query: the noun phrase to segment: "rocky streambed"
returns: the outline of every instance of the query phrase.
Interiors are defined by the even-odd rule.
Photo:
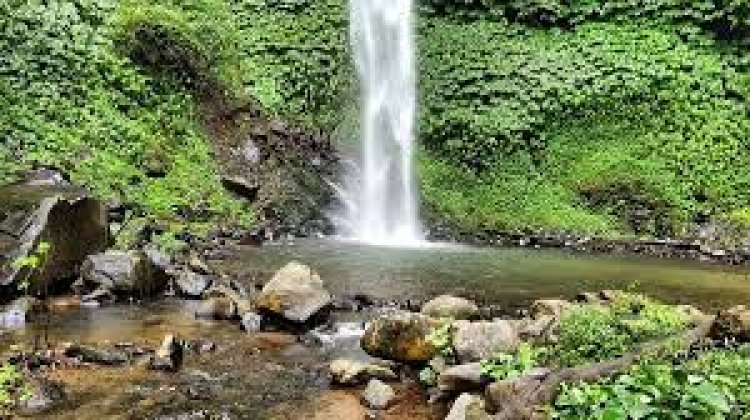
[[[148,246],[126,251],[108,250],[107,207],[82,192],[44,184],[35,196],[16,195],[1,207],[0,243],[2,247],[5,306],[0,314],[1,408],[7,416],[38,418],[289,419],[372,418],[399,419],[527,418],[538,415],[553,404],[561,382],[608,377],[634,364],[638,349],[663,339],[655,330],[681,340],[690,354],[721,346],[735,348],[750,338],[750,312],[736,305],[750,302],[750,287],[745,270],[647,259],[581,257],[562,252],[438,245],[421,249],[376,248],[334,241],[306,240],[252,247],[218,234],[174,256]],[[626,344],[607,356],[561,351],[565,314],[579,313],[608,316],[606,325]],[[513,370],[509,378],[502,361],[516,360],[529,346],[557,352],[557,358]],[[610,290],[639,290],[672,304],[664,305],[627,297],[624,313],[620,296],[636,296]]]

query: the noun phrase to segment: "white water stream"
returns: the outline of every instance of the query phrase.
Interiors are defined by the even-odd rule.
[[[357,179],[349,181],[343,195],[347,214],[340,216],[343,236],[367,243],[382,245],[414,245],[422,242],[423,237],[418,218],[418,202],[413,163],[415,148],[416,84],[413,0],[350,0],[350,35],[362,93],[361,150]]]

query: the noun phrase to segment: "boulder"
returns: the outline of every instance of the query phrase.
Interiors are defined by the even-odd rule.
[[[211,279],[205,275],[186,270],[181,272],[175,277],[174,282],[178,294],[185,297],[192,298],[199,298],[207,290],[211,283]]]
[[[421,312],[426,315],[435,318],[449,318],[463,320],[473,319],[479,316],[479,307],[473,302],[464,298],[447,295],[443,295],[435,298],[423,305]]]
[[[536,319],[545,316],[553,316],[559,319],[564,311],[572,307],[571,303],[565,300],[559,299],[543,299],[534,301],[531,306],[531,311],[532,317]]]
[[[427,362],[437,354],[437,349],[426,339],[433,329],[438,326],[439,322],[424,315],[401,311],[391,313],[381,316],[369,323],[361,340],[361,347],[372,356],[385,359],[404,362]]]
[[[229,320],[237,318],[237,306],[231,299],[224,297],[210,297],[203,301],[195,314],[196,318],[223,320]]]
[[[86,283],[118,293],[148,295],[162,289],[168,280],[165,272],[154,265],[143,251],[108,251],[104,253],[88,256],[81,269],[81,275]]]
[[[482,367],[480,362],[471,363],[453,366],[447,368],[438,376],[438,388],[444,392],[456,392],[481,391],[486,383],[482,376]]]
[[[331,302],[331,296],[325,289],[320,276],[305,265],[292,261],[275,274],[271,280],[263,288],[257,302],[258,308],[280,316],[287,320],[303,324]]]
[[[467,393],[463,393],[455,400],[445,420],[491,420],[492,417],[486,412],[484,399],[480,396]]]
[[[519,334],[513,326],[512,322],[508,320],[495,320],[493,321],[481,321],[477,322],[459,321],[455,323],[454,348],[459,359],[463,363],[474,362],[489,358],[498,351],[514,351],[520,343]]]
[[[7,285],[20,282],[29,277],[31,268],[24,266],[17,266],[12,263],[20,258],[28,257],[36,253],[40,243],[44,242],[50,245],[50,249],[41,267],[34,271],[32,291],[46,291],[56,280],[73,278],[78,275],[80,265],[87,256],[102,251],[107,245],[109,236],[106,207],[103,203],[89,196],[85,191],[71,187],[38,185],[18,185],[0,188],[0,285]]]
[[[384,409],[389,407],[395,398],[395,392],[391,386],[377,379],[371,379],[362,394],[362,397],[368,407],[375,409]]]
[[[709,335],[712,339],[735,339],[742,342],[750,341],[750,310],[742,304],[726,310],[720,311],[713,323]]]
[[[0,326],[7,328],[12,328],[22,326],[27,322],[33,320],[34,315],[40,311],[42,307],[41,303],[37,298],[27,296],[16,299],[5,307],[2,313],[0,313]]]
[[[330,363],[329,368],[334,383],[342,385],[358,385],[366,382],[371,379],[394,380],[399,377],[388,367],[354,360],[344,359],[337,359]]]

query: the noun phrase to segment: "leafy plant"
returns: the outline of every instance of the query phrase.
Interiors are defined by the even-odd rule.
[[[522,342],[516,352],[512,353],[500,352],[496,354],[490,359],[482,361],[482,374],[494,380],[501,380],[515,378],[521,376],[536,367],[543,366],[546,362],[547,350],[543,348],[537,348],[528,343]]]
[[[561,393],[554,404],[554,418],[563,419],[664,419],[685,418],[724,419],[732,412],[733,396],[723,391],[720,385],[721,378],[714,376],[710,378],[702,375],[691,374],[684,370],[670,365],[651,362],[646,362],[633,367],[628,373],[620,375],[613,379],[594,384],[564,384]]]
[[[24,278],[17,285],[18,289],[25,293],[27,293],[32,281],[33,277],[39,269],[43,268],[52,249],[51,243],[44,241],[40,241],[32,252],[28,253],[28,255],[19,257],[12,262],[12,267],[16,269],[24,269],[26,270]]]
[[[21,372],[16,365],[5,363],[0,366],[0,408],[7,410],[13,408],[19,401],[23,401],[31,397],[31,391],[29,385]]]
[[[559,342],[551,349],[554,359],[564,366],[572,366],[591,361],[601,361],[622,355],[638,344],[652,340],[671,336],[687,327],[688,323],[687,316],[677,308],[654,301],[641,295],[624,293],[618,295],[609,307],[594,305],[584,305],[570,310],[564,313],[560,325]]]
[[[453,357],[455,353],[453,345],[454,341],[455,328],[451,319],[442,319],[438,326],[434,327],[426,337],[426,341],[438,350],[439,354],[446,357]]]

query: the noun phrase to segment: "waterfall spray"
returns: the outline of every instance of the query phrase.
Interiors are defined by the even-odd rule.
[[[413,10],[413,0],[350,0],[350,33],[356,68],[359,75],[362,97],[361,150],[358,181],[348,183],[348,214],[342,218],[346,221],[343,235],[368,243],[392,245],[407,245],[421,242],[422,234],[418,219],[418,204],[413,164],[415,148],[414,140],[416,108],[416,82]]]

